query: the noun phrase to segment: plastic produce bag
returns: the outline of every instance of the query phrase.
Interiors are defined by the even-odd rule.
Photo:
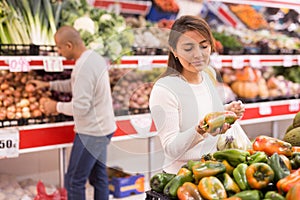
[[[62,188],[59,188],[56,190],[51,194],[47,194],[45,186],[42,181],[39,181],[37,184],[37,194],[34,200],[67,200],[67,193],[66,189]]]
[[[217,144],[217,149],[220,150],[226,149],[235,148],[243,150],[247,150],[247,149],[251,148],[252,145],[251,142],[246,134],[238,122],[236,122],[230,126],[232,127],[226,131],[225,134],[219,135],[218,141]]]

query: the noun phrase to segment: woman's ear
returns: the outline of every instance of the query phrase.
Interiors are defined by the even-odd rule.
[[[172,52],[175,58],[178,58],[178,56],[175,50],[171,47],[169,47],[171,52]]]

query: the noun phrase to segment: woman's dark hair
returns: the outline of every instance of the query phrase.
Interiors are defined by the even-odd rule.
[[[212,52],[215,51],[215,47],[214,38],[213,36],[210,28],[206,21],[200,17],[196,16],[189,15],[185,15],[177,19],[172,26],[171,29],[169,36],[168,42],[170,47],[174,50],[176,50],[176,47],[180,36],[186,32],[189,31],[196,31],[204,37],[205,37],[208,42],[209,42],[211,46]],[[168,61],[168,67],[166,71],[162,76],[162,77],[171,74],[181,73],[183,69],[182,65],[181,64],[178,59],[174,55],[172,51],[169,52]]]

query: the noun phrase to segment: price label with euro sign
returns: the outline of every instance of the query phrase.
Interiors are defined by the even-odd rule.
[[[4,129],[0,129],[0,158],[7,158],[18,157],[19,153],[19,130],[16,128],[2,128]]]

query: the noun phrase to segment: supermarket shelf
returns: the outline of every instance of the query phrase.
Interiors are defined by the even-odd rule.
[[[219,2],[228,3],[245,4],[255,5],[267,7],[283,8],[296,9],[300,9],[300,1],[298,0],[207,0],[210,2]]]
[[[229,67],[231,66],[235,68],[240,68],[244,66],[252,66],[258,68],[264,66],[284,66],[289,67],[295,65],[300,65],[300,55],[233,55],[235,56],[227,55],[212,55],[211,60],[212,64],[217,68],[225,67]],[[134,67],[143,67],[153,65],[153,67],[166,67],[168,56],[125,56],[121,58],[121,62],[119,65],[115,65],[115,67],[123,68]]]
[[[28,63],[29,67],[28,71],[31,70],[35,70],[44,69],[44,58],[49,58],[49,55],[48,57],[42,56],[0,56],[0,65],[1,69],[6,70],[10,70],[10,67],[9,62],[12,60],[16,60],[14,61],[19,62],[18,65],[20,68],[25,67]],[[64,69],[71,69],[74,65],[74,61],[69,60],[65,60],[65,58],[61,57],[52,57],[55,59],[61,61]],[[23,71],[25,70],[20,70]]]
[[[228,55],[212,55],[211,60],[212,64],[217,68],[232,66],[235,68],[239,68],[243,66],[252,66],[258,68],[262,66],[284,66],[288,67],[300,64],[300,55],[236,55],[232,56]],[[164,55],[160,56],[149,56],[125,56],[121,58],[120,64],[114,64],[113,67],[122,68],[132,68],[136,67],[149,69],[155,67],[166,67],[168,56]],[[28,60],[30,66],[30,70],[44,69],[44,62],[43,57],[39,56],[25,56],[26,60]],[[21,57],[7,56],[0,56],[0,65],[1,69],[9,70],[8,59],[19,58]],[[64,69],[71,69],[74,65],[74,61],[66,60],[62,60]]]
[[[146,1],[126,0],[117,0],[119,1],[113,0],[95,0],[94,4],[94,8],[95,7],[103,9],[107,9],[110,10],[110,9],[114,10],[118,10],[122,13],[127,14],[131,14],[144,15],[148,14],[149,11],[151,7],[152,3],[151,1]]]
[[[20,153],[25,153],[34,152],[42,150],[48,150],[61,148],[69,146],[73,141],[75,134],[73,130],[74,128],[74,122],[56,122],[58,123],[38,124],[34,125],[22,126],[18,127],[20,134],[20,143],[19,145]],[[154,125],[152,124],[149,134],[139,134],[132,125],[130,121],[130,116],[122,116],[120,117],[116,117],[117,129],[112,140],[114,141],[118,141],[131,139],[146,138],[154,136],[156,134]]]

